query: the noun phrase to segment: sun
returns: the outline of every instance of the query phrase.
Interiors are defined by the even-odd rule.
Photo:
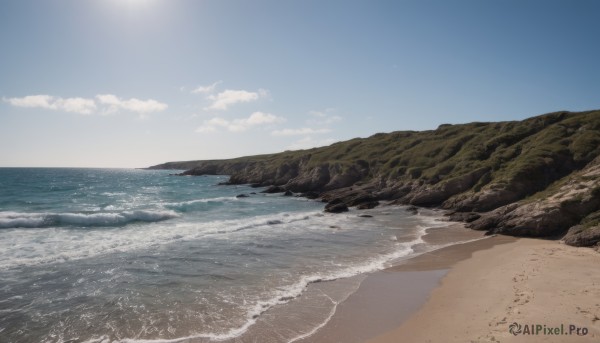
[[[150,4],[155,1],[151,0],[122,0],[130,5],[135,6],[145,6]]]
[[[127,7],[132,9],[139,8],[148,7],[152,5],[154,3],[158,1],[159,0],[113,0],[113,2],[120,6]]]

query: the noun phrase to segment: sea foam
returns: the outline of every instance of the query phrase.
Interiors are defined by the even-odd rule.
[[[8,212],[0,212],[0,228],[39,228],[63,226],[122,226],[130,223],[139,222],[155,222],[175,218],[179,216],[176,212],[169,210],[136,210],[134,211],[111,212],[95,213],[30,213]]]

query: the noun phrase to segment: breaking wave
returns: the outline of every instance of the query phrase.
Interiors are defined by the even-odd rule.
[[[136,222],[156,222],[174,218],[179,216],[176,212],[169,210],[137,210],[133,211],[95,213],[31,213],[9,212],[0,212],[0,228],[38,228],[68,226],[92,226],[96,227],[109,226],[121,226]]]

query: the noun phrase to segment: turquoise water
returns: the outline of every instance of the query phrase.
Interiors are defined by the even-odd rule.
[[[388,261],[412,253],[411,246],[419,242],[424,229],[432,219],[400,213],[404,228],[392,228],[377,221],[357,217],[355,210],[343,215],[323,214],[323,203],[296,197],[285,197],[280,194],[268,195],[248,186],[218,186],[227,176],[185,177],[169,176],[170,171],[94,169],[39,169],[1,168],[0,173],[0,342],[107,342],[178,339],[187,337],[207,341],[240,337],[275,307],[280,307],[303,295],[309,284],[344,278],[382,268]],[[310,331],[318,324],[307,319],[306,324],[287,336],[278,333],[270,341],[289,341]],[[239,193],[250,197],[237,198]]]

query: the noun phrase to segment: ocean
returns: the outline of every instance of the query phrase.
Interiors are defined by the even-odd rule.
[[[414,255],[428,227],[444,225],[436,212],[423,211],[416,216],[400,207],[380,207],[366,212],[355,210],[342,214],[323,213],[323,202],[298,197],[259,193],[262,189],[245,185],[219,186],[228,176],[181,177],[168,175],[174,171],[111,169],[29,168],[0,168],[0,342],[193,342],[231,341],[292,342],[308,336],[326,323],[339,303],[355,291],[366,273],[382,269],[394,261]],[[364,213],[372,214],[373,218],[358,217]]]

